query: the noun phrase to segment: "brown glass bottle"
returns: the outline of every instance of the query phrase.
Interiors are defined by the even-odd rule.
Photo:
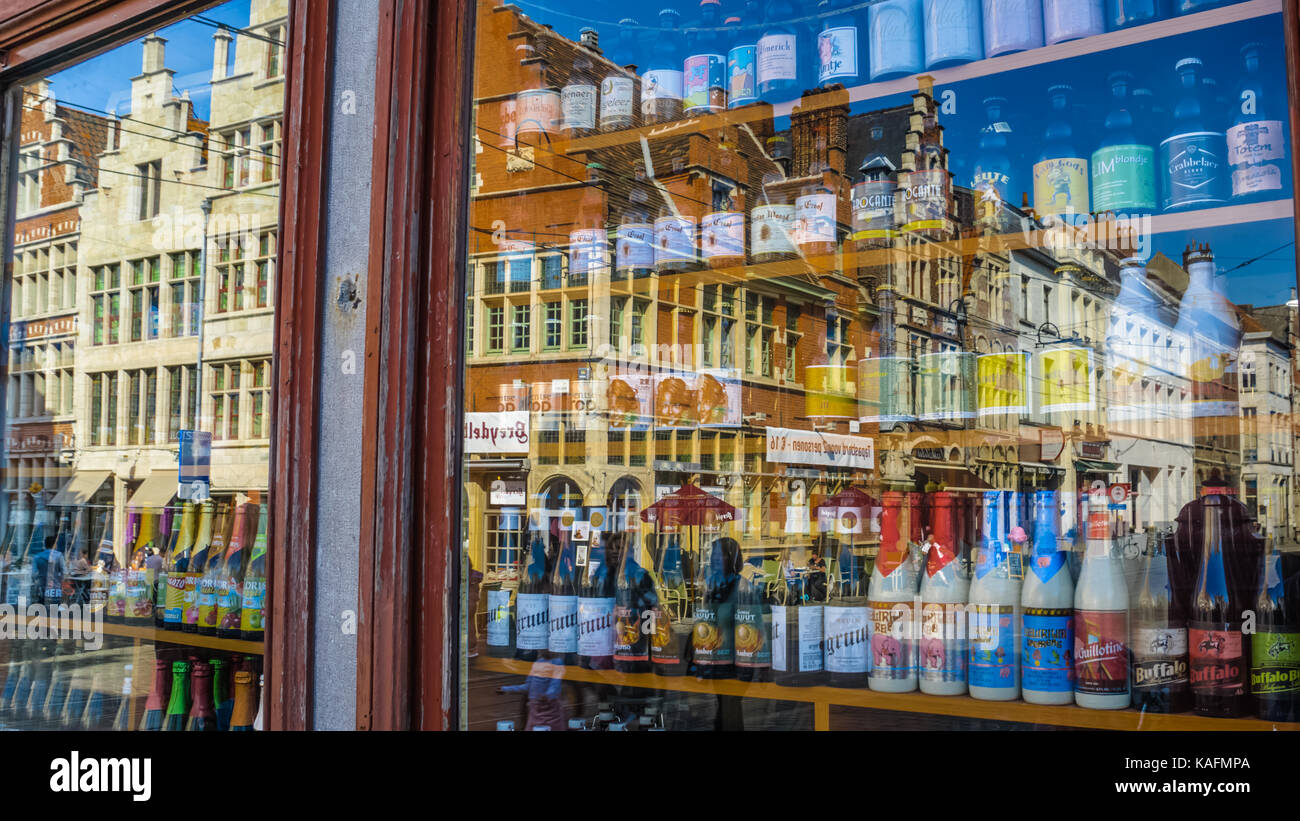
[[[246,671],[237,671],[234,676],[234,702],[230,722],[230,731],[252,731],[257,709],[255,687],[253,683],[253,673]]]
[[[1195,712],[1218,717],[1235,717],[1244,715],[1248,710],[1249,695],[1246,689],[1248,666],[1243,650],[1242,607],[1237,594],[1239,588],[1233,576],[1233,566],[1226,556],[1230,528],[1229,501],[1218,493],[1209,493],[1203,500],[1204,522],[1203,545],[1200,567],[1191,600],[1188,634],[1191,688]]]
[[[1169,713],[1184,712],[1192,707],[1188,673],[1186,608],[1171,581],[1168,550],[1173,534],[1162,534],[1153,541],[1145,558],[1142,575],[1131,611],[1132,636],[1131,647],[1134,658],[1132,666],[1132,703],[1135,708],[1155,712]]]
[[[218,723],[213,694],[213,667],[206,662],[198,661],[192,665],[190,684],[192,703],[185,729],[189,731],[216,732]]]

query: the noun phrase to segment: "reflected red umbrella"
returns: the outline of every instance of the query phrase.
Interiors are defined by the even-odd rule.
[[[696,486],[687,484],[639,512],[642,520],[663,530],[715,523],[735,521],[736,517],[735,507]]]
[[[848,487],[835,494],[820,501],[816,506],[819,522],[829,519],[834,521],[837,532],[852,534],[865,532],[872,515],[872,509],[880,506],[876,500],[857,487]]]

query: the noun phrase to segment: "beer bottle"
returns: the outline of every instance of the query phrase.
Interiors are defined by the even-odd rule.
[[[1223,204],[1225,137],[1210,110],[1212,103],[1205,100],[1201,78],[1203,67],[1200,58],[1189,57],[1178,61],[1175,69],[1180,78],[1181,94],[1174,108],[1172,131],[1160,144],[1161,175],[1163,179],[1162,206],[1167,212]]]
[[[154,677],[151,690],[145,702],[143,714],[139,729],[143,731],[154,731],[162,729],[169,699],[173,679],[170,674],[170,661],[166,658],[156,658],[154,669]]]
[[[883,0],[872,5],[868,13],[870,40],[868,51],[870,64],[870,79],[874,82],[918,73],[922,70],[924,61],[922,9],[920,0]]]
[[[1167,17],[1166,0],[1106,0],[1106,22],[1109,30],[1118,30],[1152,22]]]
[[[510,659],[515,656],[516,644],[515,592],[520,576],[522,554],[520,540],[523,532],[520,509],[512,507],[502,508],[500,516],[501,548],[498,555],[505,566],[497,571],[500,582],[486,589],[487,614],[486,635],[487,656]]]
[[[59,641],[54,644],[48,690],[43,700],[35,707],[34,716],[40,723],[41,727],[52,728],[60,721],[70,687],[70,659],[73,649],[68,641]]]
[[[671,202],[665,202],[654,224],[654,257],[656,269],[661,273],[669,273],[693,270],[697,260],[697,225],[694,217],[676,211]]]
[[[1269,539],[1267,551],[1263,559],[1259,576],[1259,591],[1255,604],[1257,631],[1252,638],[1251,692],[1255,699],[1258,718],[1267,721],[1300,722],[1300,595],[1300,577],[1294,571],[1288,575],[1284,570],[1283,556]]]
[[[693,628],[692,648],[697,675],[701,679],[729,678],[735,675],[735,650],[734,641],[737,573],[740,553],[738,544],[733,538],[721,537],[713,540],[705,556],[698,562],[695,580],[695,620]]]
[[[723,22],[728,34],[727,77],[728,108],[736,108],[753,103],[758,102],[756,66],[757,44],[756,39],[759,33],[750,25],[745,25],[741,17],[729,17]],[[749,19],[748,23],[753,23],[754,19]]]
[[[231,527],[236,514],[232,514],[231,505],[220,505],[214,523],[211,545],[207,549],[206,566],[198,568],[200,575],[197,586],[197,616],[196,629],[199,634],[215,636],[217,625],[218,585],[221,578],[226,549],[231,532]]]
[[[737,595],[734,642],[736,658],[736,678],[742,681],[768,681],[771,677],[772,643],[772,613],[766,590],[766,576],[762,569],[761,559],[755,557],[746,562],[741,569],[737,586]]]
[[[146,565],[150,549],[154,546],[156,517],[153,511],[147,510],[135,514],[135,537],[131,552],[126,585],[126,606],[125,623],[136,625],[152,624],[153,592],[150,583],[150,575]]]
[[[869,685],[871,689],[886,692],[909,692],[918,688],[917,656],[911,609],[918,591],[919,571],[913,549],[913,534],[920,532],[920,494],[890,491],[883,494],[879,549],[874,562],[868,593],[870,615],[869,635],[872,657],[869,667]]]
[[[241,636],[240,622],[243,597],[244,561],[248,554],[244,548],[249,540],[248,527],[257,521],[259,505],[248,503],[237,507],[226,551],[216,583],[216,634],[218,638],[237,639]]]
[[[64,546],[70,539],[68,512],[64,511],[59,517],[59,523],[53,539],[43,557],[44,563],[44,573],[37,581],[42,585],[40,600],[55,614],[63,602],[63,578],[65,566]]]
[[[595,69],[588,49],[580,46],[577,50],[567,82],[561,90],[562,129],[564,137],[571,140],[589,136],[596,133],[598,105],[598,90],[595,80]],[[589,31],[594,33],[593,29],[583,29],[585,43]]]
[[[648,66],[642,77],[641,90],[642,118],[646,126],[679,120],[683,113],[683,61],[679,51],[681,40],[679,13],[675,9],[666,8],[659,11],[660,31],[656,34],[652,47]]]
[[[240,617],[240,637],[246,641],[260,642],[264,640],[265,602],[267,578],[267,543],[268,505],[260,505],[255,538],[244,575]]]
[[[256,715],[253,721],[252,729],[255,731],[263,731],[264,678],[264,674],[259,674],[258,679],[256,693],[256,700],[257,706]]]
[[[160,515],[155,550],[159,552],[160,558],[157,568],[148,570],[149,581],[153,604],[152,608],[154,625],[157,629],[165,629],[165,609],[167,569],[166,564],[178,535],[178,531],[173,520],[173,508],[165,507]]]
[[[794,238],[800,254],[808,258],[828,258],[837,251],[837,208],[838,198],[829,181],[831,170],[824,165],[809,182],[802,187],[801,192],[795,203],[795,213]],[[837,267],[832,259],[823,259],[819,267],[828,268]]]
[[[2,577],[0,581],[4,586],[4,602],[11,606],[16,606],[19,589],[23,553],[26,543],[27,531],[30,527],[31,513],[16,502],[10,511],[10,523],[5,538],[3,550],[0,555]]]
[[[783,551],[781,562],[782,583],[778,589],[771,608],[772,620],[772,643],[771,674],[773,683],[784,686],[808,686],[820,684],[823,678],[824,660],[824,603],[815,601],[809,585],[806,549],[793,550],[787,547]]]
[[[1010,538],[1013,492],[993,490],[983,492],[983,509],[979,518],[980,542],[972,580],[969,587],[968,689],[973,698],[993,701],[1015,700],[1020,694],[1019,663],[1022,589],[1023,573],[1020,556]]]
[[[798,257],[794,242],[796,210],[784,186],[785,177],[776,173],[768,173],[763,176],[762,195],[751,210],[750,221],[750,242],[751,260],[756,265],[786,261]]]
[[[920,643],[918,650],[919,685],[922,692],[934,695],[961,695],[967,690],[967,647],[965,631],[965,605],[968,599],[969,579],[962,566],[963,544],[959,537],[961,524],[959,499],[955,494],[944,491],[932,493],[931,535],[926,545],[926,561],[920,589],[921,609]]]
[[[1014,204],[1013,196],[1019,189],[1020,181],[1013,178],[1014,168],[1009,147],[1012,131],[1003,114],[1007,101],[1003,96],[987,97],[983,102],[989,123],[981,130],[978,141],[978,152],[974,163],[971,187],[981,195],[977,210],[981,215],[996,216],[1004,203]]]
[[[132,696],[133,664],[126,664],[122,681],[120,699],[111,727],[112,731],[123,732],[131,730],[130,721],[130,715]],[[88,704],[86,713],[82,720],[82,729],[89,730],[103,729],[101,722],[104,694],[96,688],[95,692],[99,698],[101,706],[97,713],[92,710],[92,704]]]
[[[663,542],[657,554],[655,578],[658,603],[653,612],[651,642],[651,658],[654,673],[665,676],[680,676],[685,674],[690,664],[690,641],[693,625],[692,615],[694,603],[687,589],[686,579],[693,577],[689,565],[691,555],[682,549],[680,532],[659,534]]]
[[[230,686],[229,675],[229,669],[226,661],[220,658],[210,658],[209,663],[212,669],[212,687],[217,723],[217,730],[223,732],[229,729],[231,716],[233,708],[233,694]]]
[[[766,102],[779,102],[796,98],[799,93],[798,81],[799,71],[798,34],[791,21],[797,17],[790,0],[768,0],[764,15],[766,24],[758,41],[756,58],[759,97]]]
[[[516,95],[517,121],[516,138],[519,144],[540,146],[547,144],[562,129],[563,117],[560,91],[548,77],[546,61],[540,56],[532,42],[523,42],[514,47],[520,63],[523,87]]]
[[[657,607],[657,598],[651,576],[640,563],[640,544],[635,530],[628,529],[623,532],[623,540],[616,581],[614,618],[615,626],[613,661],[615,670],[624,673],[647,673],[651,668],[649,650],[652,627],[651,618]]]
[[[214,506],[212,500],[200,503],[197,529],[187,569],[184,575],[184,588],[182,598],[182,620],[179,628],[185,632],[197,632],[199,613],[199,588],[210,557],[213,552],[213,520]]]
[[[926,67],[928,71],[983,59],[984,54],[981,23],[981,3],[977,0],[924,0],[924,32]]]
[[[516,601],[516,623],[517,633],[515,658],[526,661],[535,661],[538,657],[538,651],[548,649],[549,641],[549,585],[547,575],[547,533],[548,517],[546,511],[535,509],[529,515],[529,543]]]
[[[64,711],[63,727],[70,730],[83,730],[94,731],[106,729],[105,700],[101,675],[97,670],[90,676],[89,687],[76,702],[70,697]]]
[[[1168,713],[1183,712],[1191,708],[1191,696],[1188,679],[1187,626],[1185,602],[1176,594],[1169,567],[1169,550],[1172,534],[1163,533],[1150,542],[1132,610],[1133,706],[1146,711]]]
[[[1245,72],[1238,86],[1233,124],[1227,131],[1228,161],[1231,171],[1233,201],[1244,202],[1274,197],[1287,190],[1288,164],[1285,160],[1287,143],[1283,125],[1265,96],[1264,85],[1260,72],[1260,53],[1263,47],[1259,42],[1246,43],[1240,51],[1245,63]]]
[[[1033,167],[1034,210],[1040,217],[1055,216],[1071,224],[1089,212],[1089,173],[1088,160],[1083,151],[1075,142],[1072,102],[1073,88],[1062,84],[1049,87],[1050,106],[1040,155]]]
[[[231,715],[229,721],[229,731],[252,731],[257,710],[255,689],[251,672],[241,670],[234,673],[234,695]]]
[[[1243,657],[1242,604],[1236,600],[1237,581],[1233,576],[1234,567],[1225,554],[1232,531],[1227,500],[1223,495],[1224,487],[1207,487],[1203,488],[1204,529],[1201,561],[1191,601],[1188,635],[1191,689],[1195,711],[1200,714],[1221,717],[1237,717],[1247,713],[1249,694],[1246,690],[1246,661]]]
[[[206,662],[196,661],[192,666],[190,685],[193,698],[185,728],[186,731],[214,732],[218,730],[218,721],[213,696],[213,667]]]
[[[182,731],[186,729],[186,718],[191,709],[190,686],[190,674],[191,662],[183,660],[178,660],[171,663],[172,679],[167,707],[161,729],[165,731]]]
[[[865,557],[856,552],[850,540],[840,543],[835,569],[829,574],[826,606],[824,612],[825,667],[827,683],[832,687],[867,688],[870,665],[869,621],[870,615],[868,595],[871,576],[867,571]]]
[[[21,561],[20,571],[17,577],[18,584],[15,590],[15,605],[20,598],[30,604],[39,602],[43,594],[44,566],[40,568],[42,572],[38,579],[36,569],[39,561],[46,548],[48,521],[48,514],[43,501],[38,496],[36,509],[33,515],[33,523]]]
[[[632,128],[636,125],[639,109],[637,87],[636,68],[640,61],[640,51],[636,41],[637,21],[631,18],[620,19],[616,47],[621,57],[621,64],[611,69],[601,81],[599,96],[599,126],[601,131],[608,133]]]
[[[616,569],[612,564],[620,559],[617,547],[623,535],[605,532],[606,514],[603,508],[590,512],[592,546],[581,571],[578,604],[578,661],[580,666],[589,669],[611,669],[613,665],[614,639],[614,610],[616,599],[615,583]]]
[[[78,729],[90,696],[98,686],[98,671],[92,672],[90,667],[93,662],[87,657],[78,652],[70,659],[69,672],[69,687],[60,714],[51,717],[51,722],[57,722],[62,728],[73,730]]]
[[[1050,45],[1100,34],[1105,32],[1105,20],[1103,0],[1043,0],[1043,20],[1046,45]]]
[[[1112,554],[1112,521],[1105,506],[1100,509],[1089,509],[1087,521],[1087,552],[1075,592],[1074,636],[1075,700],[1079,706],[1095,709],[1122,709],[1130,705],[1128,636],[1129,600],[1127,585],[1120,562]]]
[[[548,650],[557,657],[555,662],[567,665],[576,665],[578,661],[578,626],[577,622],[578,590],[577,544],[573,539],[572,527],[576,517],[576,511],[566,509],[560,513],[559,545],[551,575],[547,601],[548,621]]]
[[[701,15],[690,38],[689,54],[684,61],[683,86],[684,112],[689,116],[724,110],[727,106],[726,75],[727,49],[722,39],[721,6],[719,0],[701,0],[699,7]]]
[[[185,585],[192,551],[194,544],[196,505],[191,500],[183,504],[180,526],[174,529],[175,536],[169,549],[165,566],[166,579],[162,606],[164,610],[164,629],[180,631],[183,619]]]
[[[1156,209],[1155,148],[1139,141],[1129,92],[1134,76],[1128,71],[1111,72],[1108,78],[1112,93],[1108,111],[1105,117],[1101,145],[1092,154],[1091,167],[1092,210],[1096,212],[1151,213]]]

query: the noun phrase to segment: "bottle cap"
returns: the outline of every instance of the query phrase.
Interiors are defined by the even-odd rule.
[[[628,17],[630,18],[624,18],[619,20],[618,23],[619,26],[639,26],[639,23],[636,19]]]
[[[1053,96],[1059,93],[1071,93],[1073,90],[1072,86],[1067,84],[1058,84],[1051,86],[1048,90],[1049,96]]]
[[[660,10],[659,15],[662,25],[676,25],[680,18],[679,12],[672,8],[665,8]]]
[[[982,103],[986,108],[992,106],[1005,106],[1007,103],[1007,98],[1000,96],[991,96],[984,99]]]
[[[1194,66],[1199,67],[1203,65],[1203,63],[1199,58],[1193,57],[1188,57],[1180,60],[1176,63],[1175,70],[1180,71],[1185,67],[1189,67]]]
[[[1252,41],[1244,44],[1241,48],[1239,53],[1244,56],[1249,56],[1252,52],[1257,56],[1264,48],[1263,44],[1257,41]]]
[[[707,5],[720,6],[721,5],[720,0],[700,0],[699,5],[702,7]]]
[[[1123,70],[1117,70],[1110,73],[1107,78],[1107,83],[1113,85],[1118,82],[1132,82],[1134,76],[1131,71]]]
[[[737,25],[741,25],[741,18],[736,16],[731,16],[724,20],[724,26]]]

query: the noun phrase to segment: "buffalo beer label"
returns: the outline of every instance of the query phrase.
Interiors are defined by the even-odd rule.
[[[728,665],[734,663],[734,605],[724,602],[715,605],[697,606],[695,612],[695,623],[693,629],[693,650],[695,663],[702,666]]]
[[[1077,610],[1074,614],[1074,656],[1076,692],[1091,694],[1119,694],[1128,692],[1129,684],[1127,634],[1127,611],[1105,611]]]
[[[487,634],[486,639],[489,646],[505,647],[509,646],[510,603],[511,591],[507,589],[496,589],[487,591]]]
[[[1071,692],[1074,686],[1074,672],[1073,663],[1074,641],[1073,609],[1069,608],[1036,608],[1028,607],[1023,610],[1022,658],[1022,684],[1024,689],[1039,692]]]
[[[957,603],[923,603],[922,608],[920,649],[920,675],[923,680],[933,682],[966,681],[966,653],[965,630],[958,627],[959,620],[964,618],[964,605]]]
[[[1014,607],[1010,605],[995,605],[971,604],[970,609],[970,638],[969,683],[973,686],[994,688],[1010,687],[1015,684],[1017,650],[1014,632]]]
[[[517,598],[516,630],[517,634],[516,645],[519,650],[538,650],[547,649],[549,641],[549,597],[545,594],[532,594],[518,593]]]
[[[1219,625],[1200,624],[1195,626],[1189,626],[1188,635],[1190,666],[1190,683],[1194,692],[1205,694],[1239,695],[1244,692],[1244,660],[1240,625],[1223,624]]]
[[[1187,685],[1189,675],[1187,637],[1186,629],[1181,627],[1164,627],[1136,626],[1133,632],[1132,652],[1134,656],[1133,683],[1134,688],[1149,688]]]
[[[762,605],[738,605],[735,612],[735,628],[734,645],[736,665],[749,668],[759,668],[770,667],[772,662],[772,646],[768,636],[771,630],[770,615],[765,619]]]
[[[1255,634],[1252,640],[1251,692],[1256,695],[1284,695],[1300,693],[1300,633],[1287,632],[1262,631]]]
[[[907,679],[915,673],[914,646],[911,630],[912,609],[909,602],[868,601],[870,611],[871,677],[879,679]]]
[[[559,596],[551,595],[548,600],[548,649],[554,653],[576,653],[578,649],[578,598],[574,596]]]
[[[578,654],[590,657],[607,657],[613,655],[615,638],[614,611],[615,599],[611,597],[578,599]]]
[[[624,605],[617,605],[614,610],[615,627],[614,644],[614,656],[616,661],[633,662],[643,662],[649,660],[648,649],[649,637],[642,629],[642,610]]]
[[[864,607],[826,605],[825,610],[825,634],[826,670],[832,673],[866,673],[869,669],[868,649],[869,643],[868,608]]]

